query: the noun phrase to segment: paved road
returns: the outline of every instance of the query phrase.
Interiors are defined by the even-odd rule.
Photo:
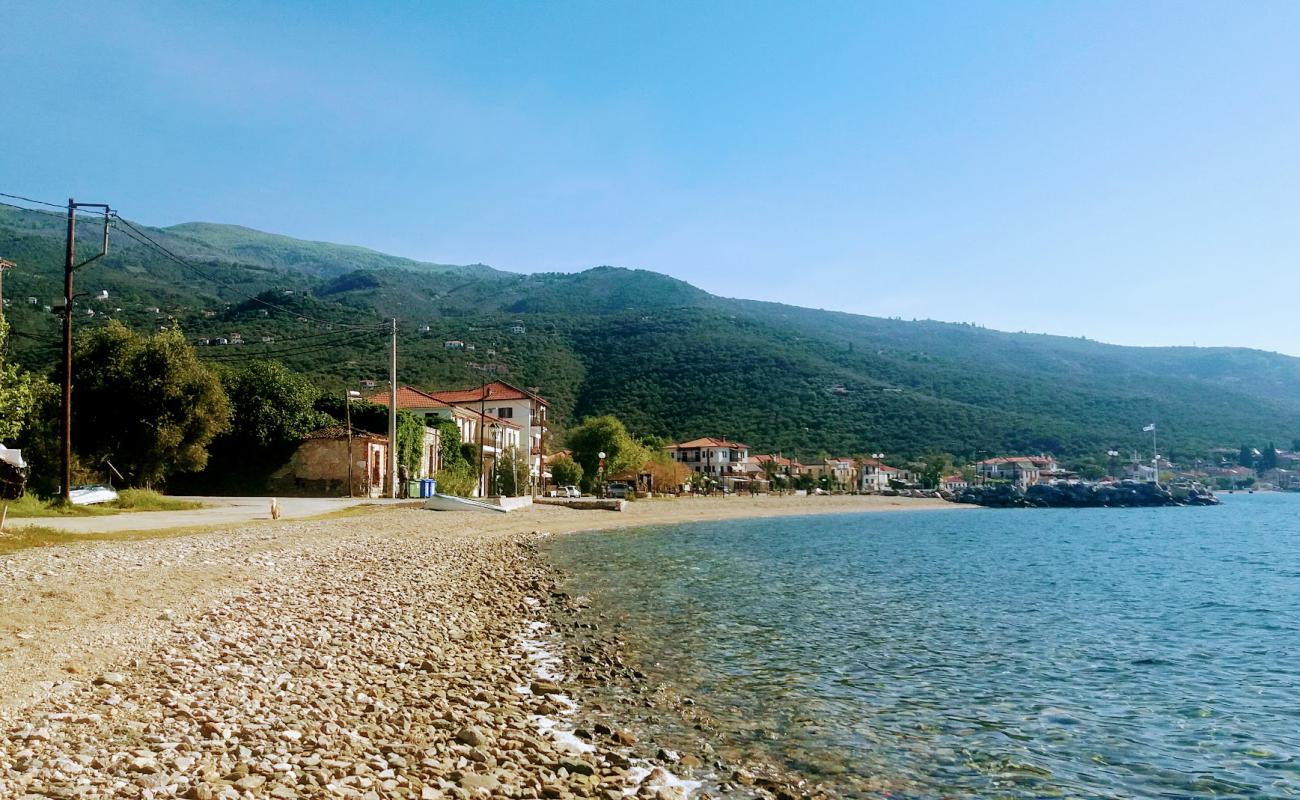
[[[9,518],[5,526],[36,525],[79,533],[133,531],[176,527],[233,524],[260,519],[270,519],[270,497],[202,497],[177,497],[203,503],[209,507],[183,511],[127,512],[114,515],[90,517]],[[366,503],[392,504],[413,502],[408,500],[328,498],[279,498],[282,518],[298,518],[317,515]]]

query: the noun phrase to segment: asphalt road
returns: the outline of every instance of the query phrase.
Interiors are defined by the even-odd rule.
[[[233,524],[262,519],[270,519],[270,497],[212,497],[189,496],[176,498],[205,503],[205,508],[181,511],[125,512],[114,515],[81,517],[8,518],[6,527],[33,525],[80,533],[133,531],[165,528]],[[368,503],[388,504],[414,502],[409,500],[328,498],[278,498],[282,519],[309,517]]]

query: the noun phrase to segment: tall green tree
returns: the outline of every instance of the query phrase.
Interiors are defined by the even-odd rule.
[[[1276,469],[1278,465],[1278,457],[1277,450],[1273,442],[1269,442],[1267,446],[1262,452],[1259,466],[1261,470],[1269,470]]]
[[[1251,447],[1245,444],[1242,444],[1239,452],[1239,465],[1247,467],[1254,467],[1254,456]]]
[[[626,472],[640,470],[648,458],[648,451],[638,442],[633,439],[622,422],[614,415],[604,415],[587,419],[569,432],[567,443],[573,454],[574,460],[580,464],[589,480],[602,478],[598,475],[599,453],[606,453],[605,463],[608,474],[615,475]]]
[[[36,404],[37,394],[34,377],[5,358],[8,330],[8,323],[0,315],[0,442],[12,444],[32,418],[32,414]]]
[[[231,406],[216,373],[200,362],[194,350],[178,329],[142,337],[114,320],[105,327],[83,334],[76,342],[73,359],[73,445],[91,469],[109,459],[134,485],[155,485],[174,473],[199,471],[207,464],[209,443],[230,427]]]
[[[304,434],[333,423],[334,419],[314,406],[321,392],[308,378],[290,370],[278,361],[256,360],[238,368],[225,369],[221,373],[222,383],[233,409],[230,429],[221,438],[244,448],[250,447],[259,450],[278,450],[289,445],[296,446]]]

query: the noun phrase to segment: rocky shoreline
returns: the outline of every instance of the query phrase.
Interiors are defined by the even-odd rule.
[[[1164,486],[1149,482],[1125,480],[1116,482],[1057,481],[1030,485],[1027,489],[1008,483],[969,486],[953,496],[952,502],[998,508],[1116,508],[1219,505],[1219,501],[1212,491],[1198,483],[1175,484]]]
[[[729,762],[710,749],[707,719],[695,719],[701,738],[690,748],[656,741],[634,727],[633,704],[651,714],[678,713],[691,720],[690,704],[647,682],[622,656],[621,643],[586,616],[536,550],[542,534],[483,530],[477,521],[408,510],[389,510],[354,519],[286,526],[253,534],[262,568],[242,584],[178,611],[163,609],[148,625],[152,631],[129,658],[84,670],[68,658],[61,679],[46,682],[43,698],[8,709],[0,718],[0,797],[257,798],[550,798],[817,797],[828,796],[767,764]],[[139,563],[233,565],[251,556],[223,539],[194,537],[72,548],[55,556],[22,553],[3,562],[12,592],[37,591],[64,571],[129,569]],[[610,702],[610,686],[619,686],[626,701]]]

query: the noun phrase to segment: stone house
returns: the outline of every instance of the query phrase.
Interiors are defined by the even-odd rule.
[[[335,496],[348,495],[349,442],[347,429],[342,426],[330,426],[307,434],[288,462],[271,476],[268,489],[277,494],[295,496]],[[388,437],[354,429],[351,438],[352,481],[352,495],[359,497],[382,497],[387,484],[388,456]]]

